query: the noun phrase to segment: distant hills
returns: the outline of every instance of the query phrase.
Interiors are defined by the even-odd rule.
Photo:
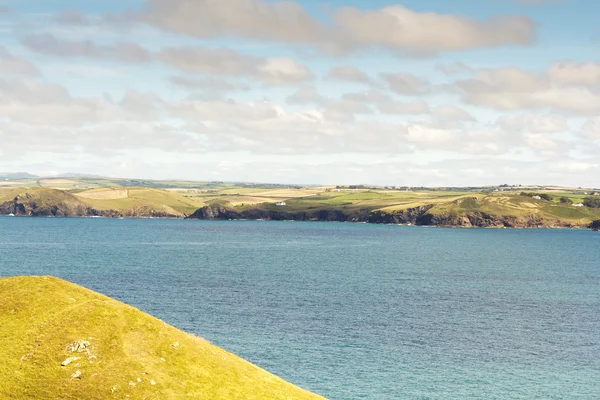
[[[0,179],[22,179],[37,178],[38,176],[24,172],[18,172],[6,173],[0,172]]]
[[[600,191],[561,188],[520,191],[519,188],[452,190],[351,188],[337,187],[266,187],[210,182],[167,182],[72,178],[43,178],[29,181],[8,181],[4,187],[0,181],[0,215],[69,217],[170,218],[218,219],[222,220],[243,219],[360,222],[415,225],[504,228],[522,228],[595,227],[594,222],[600,220]],[[30,187],[22,187],[23,182],[29,182]]]

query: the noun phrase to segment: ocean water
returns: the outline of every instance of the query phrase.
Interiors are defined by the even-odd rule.
[[[186,331],[197,334],[298,385],[332,399],[600,399],[600,234],[589,231],[563,230],[491,230],[385,226],[342,223],[84,219],[29,218],[0,218],[0,276],[23,275],[56,275],[135,306]]]

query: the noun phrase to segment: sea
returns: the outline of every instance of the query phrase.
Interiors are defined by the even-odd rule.
[[[29,275],[51,275],[61,277],[139,308],[183,330],[202,337],[299,386],[330,399],[545,399],[600,399],[600,233],[584,230],[457,229],[340,223],[249,221],[209,221],[152,219],[32,218],[0,217],[0,276]]]

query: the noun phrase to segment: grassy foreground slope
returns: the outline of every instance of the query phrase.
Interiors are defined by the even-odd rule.
[[[185,333],[134,308],[79,286],[51,277],[16,277],[0,279],[0,399],[183,399],[322,399],[287,382],[199,338]]]

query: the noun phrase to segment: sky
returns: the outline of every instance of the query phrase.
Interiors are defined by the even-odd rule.
[[[600,2],[593,0],[290,0],[0,0],[0,172],[25,171],[41,175],[76,173],[128,178],[206,180],[301,184],[361,184],[411,186],[468,186],[524,184],[600,187],[600,24]]]

